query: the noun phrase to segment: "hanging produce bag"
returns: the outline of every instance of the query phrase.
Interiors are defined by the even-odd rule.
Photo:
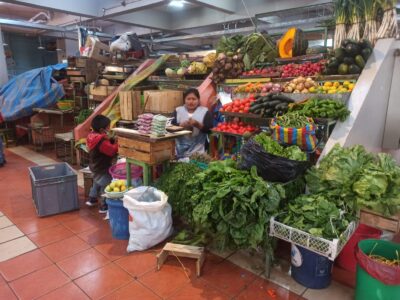
[[[258,175],[262,177],[265,180],[273,182],[280,182],[285,183],[293,180],[304,173],[311,164],[307,161],[297,161],[274,155],[266,152],[261,145],[253,140],[249,140],[241,149],[241,160],[238,166],[242,169],[251,169],[252,166],[256,166]]]
[[[288,127],[284,127],[277,124],[276,117],[271,122],[270,127],[272,130],[272,136],[275,141],[288,145],[297,145],[302,149],[308,151],[313,151],[316,147],[317,142],[316,135],[316,127],[312,119],[310,119],[310,123],[301,128]]]

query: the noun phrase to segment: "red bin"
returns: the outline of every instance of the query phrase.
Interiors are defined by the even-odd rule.
[[[379,239],[382,234],[381,230],[368,226],[364,224],[359,224],[359,225],[354,233],[339,255],[336,260],[337,265],[344,269],[356,273],[356,268],[357,260],[356,262],[355,252],[358,242],[362,240],[369,239]]]

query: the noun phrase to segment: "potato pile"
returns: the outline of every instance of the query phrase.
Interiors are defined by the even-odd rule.
[[[283,92],[286,93],[310,93],[318,87],[318,85],[313,79],[309,77],[307,78],[300,76],[288,82],[283,85]]]

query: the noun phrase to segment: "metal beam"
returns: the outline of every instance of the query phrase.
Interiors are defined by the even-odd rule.
[[[256,31],[254,27],[245,27],[243,28],[217,31],[197,34],[187,35],[172,37],[156,39],[153,40],[154,43],[161,43],[174,41],[189,40],[203,38],[219,36],[232,34],[247,33]],[[260,29],[266,30],[280,28],[286,28],[294,26],[298,26],[316,23],[330,19],[330,17],[326,16],[325,17],[321,17],[306,19],[287,22],[282,22],[273,24],[263,25]]]
[[[186,1],[206,7],[207,7],[211,9],[217,10],[224,13],[233,14],[236,10],[236,1],[228,0],[217,0],[219,1],[213,0],[186,0]]]
[[[1,2],[11,3],[25,6],[38,8],[46,10],[52,10],[69,14],[72,14],[80,16],[84,16],[93,17],[98,15],[99,9],[99,0],[60,0],[56,1],[46,0],[5,0]]]
[[[114,22],[118,22],[124,24],[133,25],[148,28],[159,30],[170,30],[171,19],[169,14],[160,11],[152,10],[150,11],[145,11],[135,12],[111,18],[107,18],[105,19]]]
[[[104,1],[101,8],[102,10],[100,14],[101,18],[112,18],[121,15],[125,15],[134,12],[157,7],[166,4],[166,0],[138,0],[127,3],[123,5],[120,1],[116,6],[114,0],[107,0],[109,1]]]
[[[64,27],[48,25],[25,21],[16,20],[0,18],[0,24],[5,25],[18,27],[29,28],[45,30],[52,31],[57,31],[62,32],[66,31]]]

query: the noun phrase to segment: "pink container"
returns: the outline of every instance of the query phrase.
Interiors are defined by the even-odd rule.
[[[109,172],[112,177],[116,179],[126,179],[126,163],[119,163],[115,165],[114,165],[109,168]],[[131,177],[132,179],[136,179],[142,177],[143,172],[142,167],[131,164]]]
[[[364,224],[360,224],[352,236],[339,255],[336,260],[337,265],[344,269],[356,273],[356,268],[357,260],[356,262],[355,252],[358,242],[362,240],[369,239],[379,239],[382,234],[381,230],[368,226]]]

